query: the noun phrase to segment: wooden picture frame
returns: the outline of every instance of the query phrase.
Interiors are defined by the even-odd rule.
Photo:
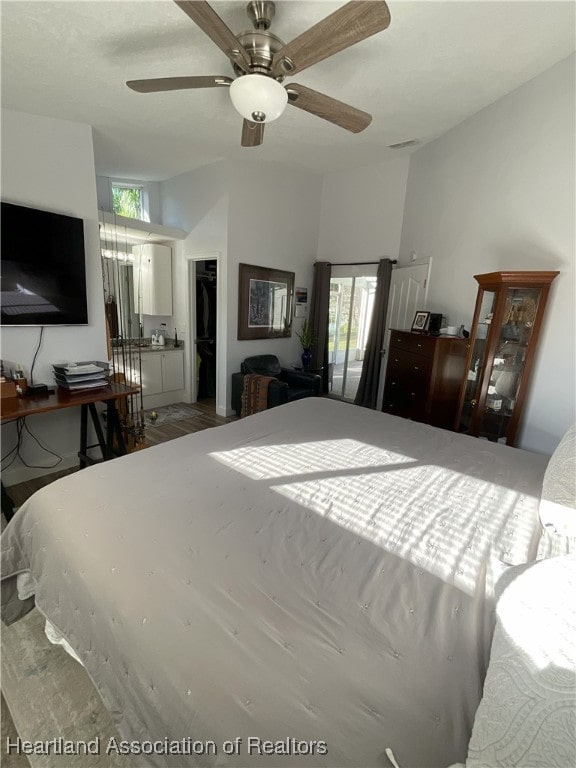
[[[238,331],[236,336],[240,340],[246,340],[287,337],[291,337],[295,273],[240,263],[239,270]]]
[[[430,316],[430,312],[426,311],[416,311],[413,321],[411,329],[412,332],[426,333],[428,329],[428,325]]]

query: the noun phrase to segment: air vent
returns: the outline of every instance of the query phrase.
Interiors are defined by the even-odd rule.
[[[420,144],[420,140],[416,139],[409,140],[389,145],[389,148],[394,149],[400,149],[418,145]]]

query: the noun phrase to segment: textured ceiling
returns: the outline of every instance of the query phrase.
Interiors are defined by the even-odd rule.
[[[232,107],[226,88],[151,94],[135,94],[124,85],[128,79],[182,75],[232,75],[228,59],[171,0],[28,2],[6,0],[2,1],[2,106],[15,110],[87,123],[93,126],[97,174],[154,180],[165,179],[222,158],[274,162],[321,172],[370,164],[398,154],[388,145],[415,138],[425,144],[569,55],[575,48],[575,2],[516,1],[389,2],[392,19],[389,29],[299,73],[294,80],[372,113],[373,123],[357,136],[290,106],[279,120],[266,126],[264,145],[256,148],[240,148],[241,119]],[[343,4],[339,2],[278,0],[271,30],[287,42]],[[211,4],[234,32],[251,29],[244,2],[215,2]]]

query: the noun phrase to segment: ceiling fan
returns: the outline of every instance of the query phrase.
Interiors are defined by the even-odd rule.
[[[368,127],[372,119],[371,115],[317,91],[295,83],[282,86],[285,77],[294,75],[308,67],[387,28],[390,22],[389,8],[384,0],[352,0],[316,24],[287,44],[268,30],[275,13],[275,3],[270,0],[251,0],[247,6],[247,13],[255,29],[235,36],[209,3],[202,0],[173,0],[230,59],[236,77],[218,76],[197,76],[131,80],[125,84],[133,90],[143,93],[216,87],[229,87],[232,104],[244,118],[240,145],[247,147],[259,146],[263,142],[264,124],[280,117],[288,103],[356,134]]]

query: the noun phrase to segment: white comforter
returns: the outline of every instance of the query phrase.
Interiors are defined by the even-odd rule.
[[[385,749],[390,746],[402,767],[434,768],[464,760],[474,715],[480,699],[493,626],[492,578],[498,559],[517,564],[534,558],[540,531],[537,509],[546,458],[325,399],[313,398],[277,408],[226,426],[192,435],[71,475],[39,491],[21,508],[2,536],[4,579],[29,568],[36,584],[36,605],[77,651],[125,738],[214,742],[205,755],[170,757],[160,754],[137,758],[137,765],[290,766],[388,766]],[[235,753],[227,755],[225,741],[243,740]],[[257,739],[278,742],[270,755]],[[309,755],[297,756],[299,742]]]

